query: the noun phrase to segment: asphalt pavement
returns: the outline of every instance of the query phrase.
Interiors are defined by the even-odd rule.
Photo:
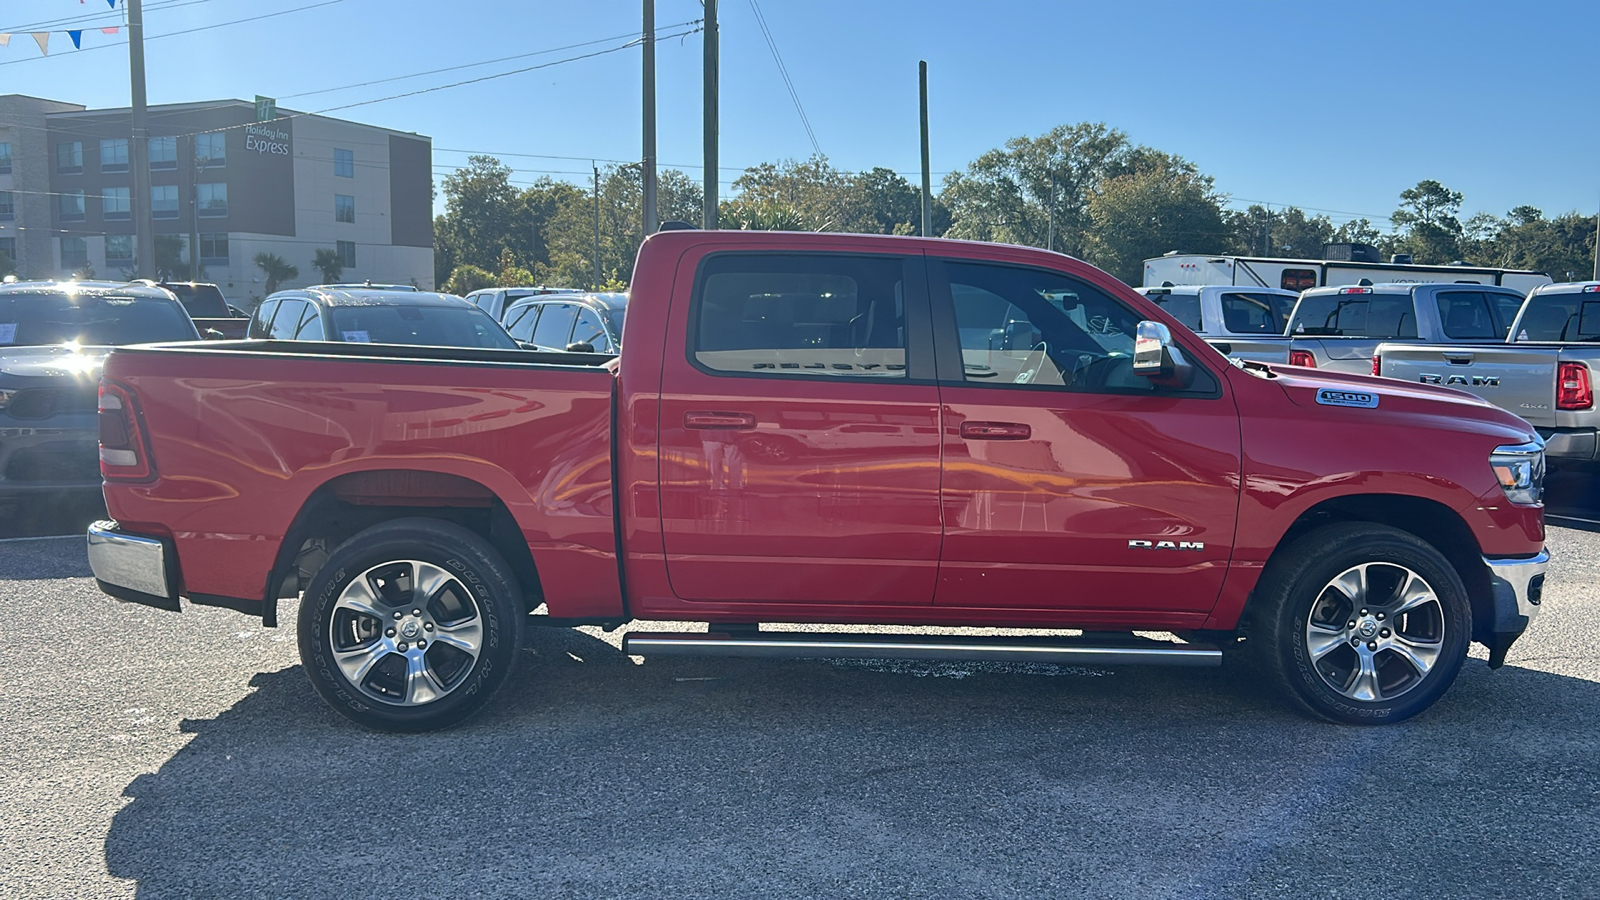
[[[599,630],[535,630],[512,681],[486,714],[448,732],[402,737],[359,730],[318,701],[296,660],[292,602],[278,630],[226,610],[193,608],[177,615],[114,602],[94,589],[79,538],[0,542],[0,642],[11,665],[0,681],[0,896],[11,897],[820,897],[1414,897],[1595,896],[1600,887],[1600,535],[1553,528],[1554,561],[1542,614],[1501,671],[1489,672],[1479,647],[1449,694],[1425,716],[1390,728],[1341,727],[1301,718],[1245,671],[715,659],[629,659]]]

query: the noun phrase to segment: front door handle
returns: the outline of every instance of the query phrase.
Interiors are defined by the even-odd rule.
[[[734,430],[753,429],[756,423],[755,415],[749,413],[712,411],[689,411],[684,414],[684,427],[692,429]]]
[[[996,422],[966,421],[960,425],[959,433],[962,438],[970,440],[1025,440],[1031,438],[1031,428],[1028,424]]]

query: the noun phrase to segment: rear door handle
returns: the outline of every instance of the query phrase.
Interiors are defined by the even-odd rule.
[[[689,411],[684,414],[684,427],[692,429],[738,430],[754,428],[756,423],[755,415],[749,413],[712,411]]]
[[[961,437],[970,440],[1025,440],[1031,438],[1031,428],[1028,424],[996,422],[967,421],[961,424],[959,431]]]

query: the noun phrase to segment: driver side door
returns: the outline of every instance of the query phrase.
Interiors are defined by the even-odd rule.
[[[946,258],[929,261],[941,399],[943,539],[936,606],[1041,608],[1113,614],[1207,612],[1215,603],[1232,553],[1241,464],[1238,418],[1225,380],[1199,359],[1194,384],[1184,391],[1161,390],[1131,370],[1135,327],[1143,313],[1085,277],[1033,267]]]

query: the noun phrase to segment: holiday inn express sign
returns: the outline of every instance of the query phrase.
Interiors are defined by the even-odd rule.
[[[290,142],[291,136],[289,132],[274,124],[252,124],[245,127],[246,136],[245,147],[246,151],[261,154],[288,156],[291,152]]]

